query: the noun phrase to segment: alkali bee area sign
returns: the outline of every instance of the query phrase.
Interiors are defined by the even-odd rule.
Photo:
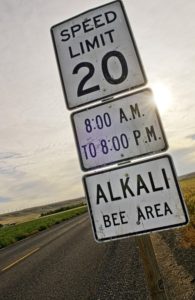
[[[146,79],[133,36],[122,2],[118,0],[96,8],[53,26],[51,30],[53,42],[66,101],[68,109],[71,109],[100,99],[104,99],[121,92],[142,86],[146,83]]]
[[[90,211],[92,223],[95,239],[99,242],[122,238],[129,236],[162,230],[187,224],[188,217],[185,205],[178,185],[176,176],[171,158],[168,155],[146,160],[140,163],[131,164],[85,176],[83,179]]]
[[[163,151],[167,149],[167,143],[160,119],[154,102],[152,93],[150,89],[146,89],[127,96],[124,96],[116,100],[108,101],[102,104],[98,105],[73,113],[71,117],[77,145],[78,153],[80,158],[81,168],[85,171],[101,167],[133,158],[156,153]]]

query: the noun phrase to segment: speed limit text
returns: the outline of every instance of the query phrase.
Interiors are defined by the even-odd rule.
[[[99,14],[91,18],[86,18],[83,22],[79,23],[73,25],[68,28],[63,29],[60,34],[61,36],[61,41],[64,42],[68,42],[73,39],[77,38],[80,34],[86,34],[91,31],[92,31],[97,28],[106,26],[111,23],[114,23],[117,18],[117,13],[113,11],[109,11],[102,14]],[[94,49],[99,48],[106,45],[108,43],[113,43],[114,41],[114,32],[115,30],[113,28],[109,30],[105,30],[104,32],[94,36],[90,39],[86,39],[77,43],[75,47],[70,46],[68,47],[70,58],[73,58],[81,55]]]

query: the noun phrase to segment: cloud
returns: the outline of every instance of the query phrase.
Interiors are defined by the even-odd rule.
[[[192,140],[195,140],[195,134],[190,135],[186,136],[188,138]]]
[[[20,177],[25,175],[25,173],[22,169],[21,171],[21,163],[22,159],[25,159],[25,155],[24,157],[22,154],[14,152],[3,152],[1,153],[0,154],[0,176],[8,176],[14,178],[14,177],[18,179]]]
[[[51,183],[46,180],[38,179],[37,181],[36,179],[34,180],[29,178],[25,181],[21,182],[21,184],[16,184],[18,185],[14,187],[14,191],[18,194],[25,195],[29,197],[37,197],[37,199],[40,195],[47,194],[45,195],[51,194],[51,193],[53,190],[51,184]]]
[[[23,157],[22,154],[15,152],[1,152],[0,155],[0,160],[3,160],[17,158],[22,158]]]
[[[0,202],[6,202],[6,203],[12,200],[11,199],[10,197],[6,197],[0,196]]]
[[[98,5],[99,0],[92,1],[86,0],[79,6],[78,1],[73,0],[72,5],[67,6],[65,1],[60,0],[56,2],[49,0],[46,6],[40,1],[13,1],[0,1],[1,16],[0,41],[0,48],[1,52],[0,63],[4,73],[0,80],[1,90],[1,116],[0,120],[1,134],[0,167],[0,188],[2,197],[0,201],[1,208],[12,210],[28,206],[32,206],[82,196],[83,192],[81,179],[82,173],[80,169],[71,127],[69,112],[65,111],[64,100],[59,78],[49,30],[50,26],[90,7]],[[149,84],[157,80],[167,84],[173,98],[173,106],[162,117],[171,151],[179,173],[191,172],[195,161],[194,106],[195,81],[194,63],[194,51],[192,35],[194,28],[193,16],[195,5],[192,0],[184,8],[182,0],[171,2],[168,11],[161,0],[153,1],[149,4],[142,0],[131,0],[131,6],[128,0],[125,4],[131,18],[136,37],[147,72]],[[143,22],[148,24],[143,27]],[[26,25],[21,27],[21,23]]]
[[[193,147],[188,147],[190,148],[184,147],[183,148],[177,149],[172,150],[171,153],[172,156],[176,167],[176,169],[179,175],[188,174],[186,173],[194,172],[195,170],[195,148]]]

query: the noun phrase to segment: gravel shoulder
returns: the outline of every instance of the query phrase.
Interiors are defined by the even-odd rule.
[[[151,238],[160,270],[164,280],[164,282],[169,299],[180,300],[195,300],[195,252],[193,247],[186,248],[182,247],[182,234],[181,230],[168,230],[161,233],[152,234]]]
[[[97,276],[95,280],[95,295],[91,296],[89,300],[93,299],[100,300],[145,300],[149,299],[149,295],[145,279],[144,271],[141,258],[139,256],[139,249],[134,238],[129,239],[123,239],[118,241],[110,242],[105,244],[106,248],[107,248],[103,257],[102,258],[102,262],[97,273]]]

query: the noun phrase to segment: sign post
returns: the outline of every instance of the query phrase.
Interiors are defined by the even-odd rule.
[[[148,89],[132,92],[132,90],[142,87],[146,84],[146,77],[124,7],[121,0],[117,0],[88,11],[51,27],[52,38],[66,103],[68,109],[73,109],[85,105],[83,109],[72,113],[71,118],[82,171],[89,171],[134,159],[156,154],[167,150],[168,146],[160,118],[152,97],[152,91]],[[188,221],[188,214],[179,187],[173,164],[170,156],[164,155],[133,163],[127,164],[89,174],[83,177],[83,181],[95,240],[101,242],[133,236],[137,236],[137,241],[143,261],[148,285],[152,299],[167,299],[163,283],[150,239],[147,235],[141,236],[139,235],[185,225]],[[131,94],[123,96],[126,91],[131,91]],[[96,102],[95,106],[89,106],[89,104]]]
[[[140,254],[142,258],[143,263],[144,267],[145,275],[151,298],[153,300],[157,300],[155,299],[162,300],[166,300],[168,299],[163,281],[163,279],[160,273],[157,261],[155,255],[154,251],[150,237],[150,235],[143,235],[145,236],[140,236],[136,237],[136,241],[139,248]]]

